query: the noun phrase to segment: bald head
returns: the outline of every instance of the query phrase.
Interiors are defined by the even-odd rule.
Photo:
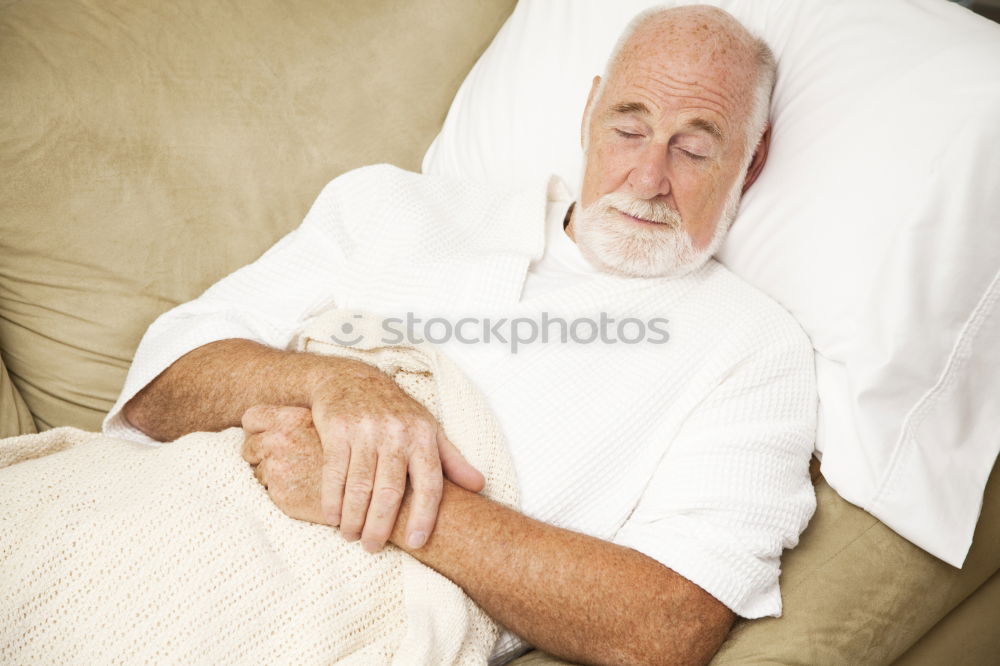
[[[622,73],[645,67],[651,62],[668,63],[679,79],[689,83],[712,85],[716,93],[727,97],[734,107],[745,112],[745,149],[748,153],[756,146],[767,124],[770,98],[773,89],[776,71],[775,57],[765,42],[751,33],[730,14],[718,8],[705,5],[691,5],[664,9],[654,8],[637,15],[624,30],[610,56],[597,91],[598,97],[621,80]]]

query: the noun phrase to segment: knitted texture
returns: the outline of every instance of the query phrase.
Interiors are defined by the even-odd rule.
[[[337,529],[287,518],[272,502],[241,455],[243,429],[193,433],[155,448],[68,427],[0,441],[0,663],[84,663],[483,664],[495,643],[499,628],[458,586],[391,544],[375,555],[365,552],[359,542],[346,542]],[[315,317],[296,339],[297,350],[354,357],[382,369],[436,417],[467,460],[486,476],[485,495],[508,506],[518,507],[518,493],[502,436],[485,402],[456,366],[430,345],[377,346],[378,318],[366,313],[332,310]],[[350,348],[330,341],[347,324],[370,335]]]

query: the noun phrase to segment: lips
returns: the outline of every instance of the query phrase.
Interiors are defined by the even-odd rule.
[[[619,214],[633,222],[645,225],[661,225],[667,223],[664,223],[637,217],[624,212],[618,209],[613,209]]]

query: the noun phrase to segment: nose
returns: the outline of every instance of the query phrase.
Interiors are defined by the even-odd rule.
[[[637,162],[629,173],[628,181],[632,192],[635,196],[645,199],[651,199],[669,194],[671,189],[668,171],[668,152],[665,145],[650,141],[642,150],[637,158]]]

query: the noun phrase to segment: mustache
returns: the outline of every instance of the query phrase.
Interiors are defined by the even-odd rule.
[[[614,209],[634,217],[670,226],[675,229],[680,229],[682,222],[681,217],[678,211],[665,203],[638,198],[625,193],[615,192],[604,195],[596,203],[603,209]]]

